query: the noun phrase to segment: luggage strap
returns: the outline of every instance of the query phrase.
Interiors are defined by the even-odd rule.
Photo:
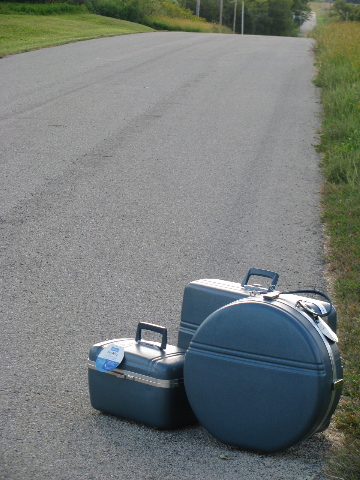
[[[324,312],[319,313],[317,312],[302,300],[297,300],[299,301],[295,304],[300,307],[304,310],[311,315],[316,318],[319,317],[324,317],[328,316],[331,312],[333,308],[332,302],[330,298],[324,293],[316,290],[312,290],[310,289],[308,290],[301,290],[282,292],[278,295],[287,294],[315,294],[321,296],[325,298],[329,304],[329,309]]]
[[[333,306],[331,300],[327,295],[322,292],[315,290],[296,290],[298,291],[276,292],[271,292],[264,295],[264,298],[270,300],[279,298],[280,295],[285,294],[315,294],[321,296],[325,298],[330,305],[327,311],[323,306],[319,307],[321,313],[315,311],[307,302],[302,299],[300,299],[295,303],[295,307],[301,308],[303,310],[311,317],[318,328],[325,337],[333,342],[338,342],[338,338],[337,336],[322,318],[327,316],[332,312]],[[310,303],[311,302],[312,298],[309,298]]]

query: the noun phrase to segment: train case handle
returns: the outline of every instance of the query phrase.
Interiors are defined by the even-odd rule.
[[[270,271],[259,269],[254,268],[250,268],[243,280],[241,284],[242,288],[248,285],[248,281],[250,277],[250,276],[254,275],[259,276],[270,278],[272,281],[267,291],[272,293],[275,289],[275,287],[279,278],[279,274]]]
[[[159,346],[160,350],[165,350],[167,345],[167,329],[164,327],[157,325],[144,322],[139,322],[138,326],[137,327],[135,339],[136,342],[141,342],[141,331],[144,330],[152,331],[160,334],[162,337],[161,345]],[[158,346],[154,342],[150,342],[145,340],[143,342],[148,344]]]

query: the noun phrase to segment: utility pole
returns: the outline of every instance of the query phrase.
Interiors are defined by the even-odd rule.
[[[234,3],[234,13],[233,28],[233,32],[235,35],[236,21],[236,16],[237,4],[237,0],[235,0]]]
[[[196,16],[199,17],[200,15],[200,0],[197,0],[196,7]]]
[[[222,21],[223,7],[223,0],[220,0],[220,14],[219,23],[220,27],[222,25]]]
[[[241,30],[241,34],[245,33],[244,32],[244,1],[242,1],[242,19]]]

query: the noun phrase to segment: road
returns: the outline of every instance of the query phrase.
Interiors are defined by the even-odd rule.
[[[137,323],[142,320],[167,326],[170,343],[176,343],[183,289],[188,282],[199,278],[218,278],[240,282],[250,266],[279,272],[279,289],[314,287],[326,289],[319,193],[322,180],[315,148],[319,123],[319,99],[313,83],[312,39],[161,32],[91,40],[12,56],[0,60],[1,102],[1,208],[2,288],[1,377],[2,479],[101,480],[226,479],[321,480],[324,457],[332,443],[328,433],[318,435],[283,453],[263,455],[230,448],[215,441],[200,425],[175,431],[161,431],[101,414],[90,407],[87,380],[87,355],[91,345],[104,339],[134,336]]]
[[[300,27],[300,34],[303,34],[308,32],[312,30],[316,27],[316,14],[315,12],[311,12],[309,19],[304,22]]]

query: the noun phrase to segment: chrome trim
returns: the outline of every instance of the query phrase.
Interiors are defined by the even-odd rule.
[[[100,373],[104,373],[108,375],[112,375],[118,378],[129,380],[149,385],[160,388],[173,388],[177,387],[182,386],[184,382],[183,378],[176,379],[170,380],[163,380],[133,372],[125,370],[119,368],[115,368],[114,370],[107,372],[98,372]],[[93,370],[97,370],[95,361],[88,360],[88,368]]]
[[[285,299],[277,299],[278,302],[294,308],[297,311],[303,315],[313,326],[319,335],[323,342],[326,348],[330,361],[332,368],[332,374],[333,376],[332,381],[331,392],[331,396],[327,410],[323,418],[320,422],[314,433],[321,431],[322,427],[327,423],[329,412],[331,411],[335,398],[336,390],[341,387],[341,383],[336,389],[332,387],[338,382],[337,375],[336,364],[334,356],[328,340],[319,328],[315,321],[303,310],[298,307],[298,306],[287,303]]]
[[[104,347],[109,344],[113,343],[121,346],[124,347],[128,345],[131,345],[135,343],[135,340],[132,338],[121,338],[119,339],[114,339],[108,340],[94,344],[93,347]]]
[[[190,284],[195,285],[204,286],[220,290],[229,292],[242,294],[245,296],[247,295],[244,289],[240,283],[231,282],[218,279],[201,279],[190,282]]]
[[[333,382],[332,386],[332,390],[337,390],[343,386],[344,379],[340,379],[338,380],[334,382]]]
[[[191,285],[196,285],[203,286],[220,290],[227,292],[235,293],[240,294],[244,297],[261,295],[267,292],[267,289],[259,285],[247,285],[243,286],[239,283],[233,282],[217,279],[201,279],[190,282]]]

